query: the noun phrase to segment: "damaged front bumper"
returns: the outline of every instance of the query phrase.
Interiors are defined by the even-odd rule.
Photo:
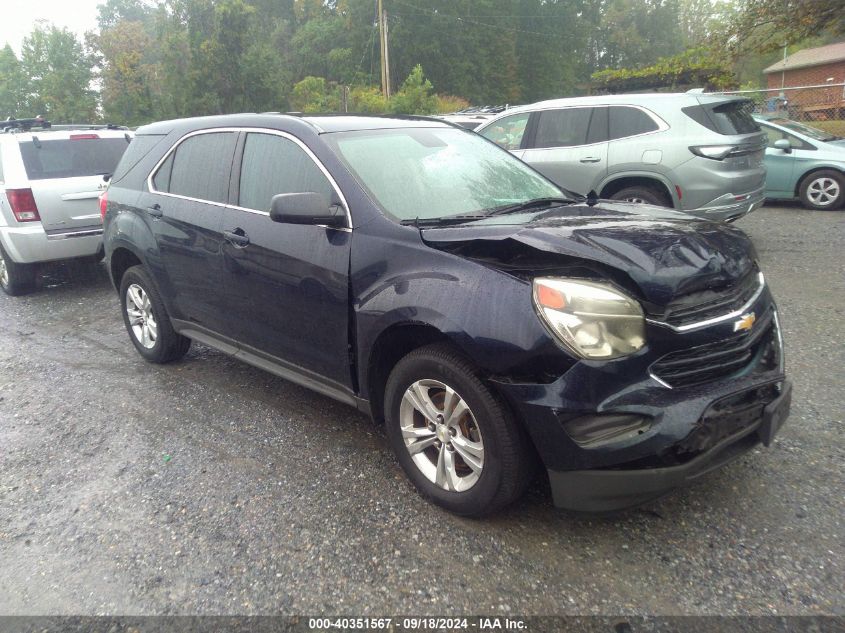
[[[552,382],[527,384],[494,379],[495,386],[521,418],[549,474],[555,504],[566,509],[590,512],[615,511],[647,502],[734,459],[760,443],[769,445],[789,413],[791,386],[784,374],[782,343],[776,309],[767,290],[763,289],[745,307],[760,316],[749,332],[736,332],[735,318],[687,331],[650,321],[647,332],[648,347],[631,356],[607,362],[580,361]]]
[[[717,442],[710,448],[682,465],[634,469],[623,466],[619,469],[567,471],[548,470],[554,502],[557,507],[586,512],[602,512],[615,511],[642,504],[660,497],[676,488],[683,486],[739,457],[761,443],[768,446],[789,415],[792,387],[789,381],[780,382],[781,393],[768,403],[760,403],[758,417],[754,421]],[[712,423],[719,424],[717,417]]]

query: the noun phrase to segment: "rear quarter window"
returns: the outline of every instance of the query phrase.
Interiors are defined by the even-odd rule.
[[[760,132],[760,127],[751,115],[753,104],[750,100],[738,100],[717,104],[690,106],[682,108],[682,112],[698,123],[717,133],[724,135],[739,135]]]
[[[112,182],[116,182],[120,180],[163,139],[166,135],[138,135],[132,139],[116,168],[112,178]]]
[[[129,145],[125,138],[90,138],[51,140],[31,140],[19,143],[22,158],[27,175],[30,180],[38,180],[79,177],[110,174],[114,172],[121,158]]]

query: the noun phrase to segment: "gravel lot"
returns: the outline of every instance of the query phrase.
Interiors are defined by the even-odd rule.
[[[758,450],[694,486],[648,506],[612,519],[574,517],[555,510],[541,484],[508,512],[484,521],[458,519],[420,500],[392,458],[381,430],[355,411],[196,344],[184,361],[163,368],[145,363],[130,345],[120,318],[117,298],[102,267],[60,266],[50,273],[42,292],[20,298],[0,297],[0,614],[272,614],[276,613],[417,614],[845,614],[845,532],[843,420],[845,405],[845,213],[809,212],[793,206],[764,208],[738,223],[753,236],[781,309],[790,371],[795,387],[792,415],[773,448]]]

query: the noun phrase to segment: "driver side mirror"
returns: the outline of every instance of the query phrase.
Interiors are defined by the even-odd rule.
[[[779,139],[774,142],[773,147],[782,151],[787,154],[791,153],[792,149],[791,142],[787,139]]]
[[[332,227],[338,227],[346,225],[346,215],[341,204],[330,204],[329,200],[321,194],[312,192],[304,192],[302,193],[278,194],[273,197],[271,202],[270,219],[274,222],[303,225],[324,225]]]

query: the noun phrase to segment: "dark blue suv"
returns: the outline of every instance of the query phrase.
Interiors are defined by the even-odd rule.
[[[162,122],[139,128],[102,201],[106,257],[130,338],[142,357],[158,364],[182,358],[194,339],[364,411],[385,424],[390,444],[406,473],[423,495],[458,514],[481,515],[518,498],[541,463],[547,472],[556,505],[576,510],[609,511],[648,501],[731,460],[761,442],[768,445],[788,414],[791,388],[785,377],[777,311],[748,238],[739,230],[653,207],[585,198],[566,192],[491,142],[448,123],[421,118],[333,117],[246,114]]]

